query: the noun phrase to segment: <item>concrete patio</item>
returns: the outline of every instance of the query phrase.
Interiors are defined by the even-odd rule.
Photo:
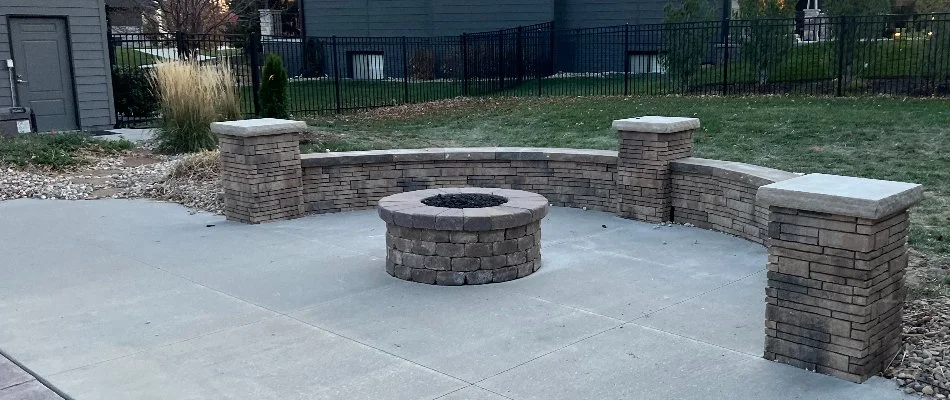
[[[762,359],[766,251],[762,246],[719,233],[680,226],[660,226],[627,220],[605,213],[555,207],[542,224],[542,269],[529,277],[501,284],[461,287],[431,286],[394,279],[384,271],[384,225],[373,211],[348,212],[259,225],[230,224],[220,216],[191,212],[175,204],[120,200],[66,201],[19,200],[0,202],[0,349],[76,400],[149,399],[544,399],[904,399],[893,383],[878,377],[859,385]],[[0,400],[22,399],[13,380],[0,363]]]

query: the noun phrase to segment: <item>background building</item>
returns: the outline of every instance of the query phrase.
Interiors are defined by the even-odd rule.
[[[0,108],[13,106],[14,93],[18,105],[32,108],[36,116],[37,127],[40,131],[81,129],[92,130],[112,127],[115,123],[107,32],[105,5],[103,0],[31,0],[27,1],[0,2],[0,62]],[[14,68],[7,68],[6,60],[12,60]],[[14,74],[12,94],[10,84],[10,74]]]

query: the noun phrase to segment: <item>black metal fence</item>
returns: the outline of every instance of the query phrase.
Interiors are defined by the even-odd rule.
[[[270,53],[279,55],[292,78],[289,87],[291,114],[299,115],[344,111],[465,96],[623,95],[704,94],[789,94],[835,96],[871,95],[950,96],[950,14],[858,17],[823,17],[650,25],[628,25],[565,31],[555,30],[552,22],[497,31],[438,37],[316,37],[296,38],[190,34],[112,35],[111,48],[113,66],[121,81],[126,75],[141,76],[161,61],[190,58],[201,63],[226,63],[234,71],[246,115],[255,115],[260,109],[259,89],[262,59]],[[120,121],[148,120],[149,113],[117,106]],[[117,105],[129,94],[116,89]]]

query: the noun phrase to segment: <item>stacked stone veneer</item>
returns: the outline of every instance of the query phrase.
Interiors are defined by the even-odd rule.
[[[746,164],[733,162],[695,158],[687,158],[671,162],[671,175],[672,187],[671,196],[673,221],[679,223],[689,223],[701,228],[710,229],[735,235],[757,243],[763,243],[768,235],[769,212],[767,208],[756,204],[756,193],[761,186],[797,177],[794,173]]]
[[[298,135],[306,130],[306,124],[302,122],[271,119],[250,120],[213,123],[210,129],[218,135],[222,166],[221,173],[225,204],[224,213],[228,219],[248,223],[258,223],[299,217],[303,213],[299,143]]]
[[[901,346],[901,311],[905,295],[904,270],[907,265],[908,208],[922,198],[922,188],[918,185],[815,174],[766,186],[758,193],[761,203],[770,205],[768,275],[766,317],[766,358],[861,383],[886,368]]]
[[[548,212],[548,204],[545,198],[537,194],[514,190],[483,188],[431,189],[388,196],[380,201],[379,215],[387,224],[387,273],[398,278],[422,283],[455,286],[504,282],[530,275],[541,267],[540,221]],[[422,199],[444,193],[485,193],[498,195],[507,198],[508,202],[495,207],[459,209],[426,206],[421,203]]]
[[[357,210],[374,207],[379,199],[392,194],[415,190],[446,187],[487,187],[525,190],[543,195],[554,205],[612,212],[616,209],[614,184],[618,153],[610,151],[563,149],[509,148],[463,148],[459,149],[429,149],[307,154],[303,156],[303,192],[307,211],[321,213]]]

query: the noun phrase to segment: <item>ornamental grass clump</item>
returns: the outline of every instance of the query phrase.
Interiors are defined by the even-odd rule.
[[[240,115],[238,96],[235,85],[235,79],[230,69],[223,65],[201,65],[193,61],[177,61],[159,64],[152,73],[158,95],[161,117],[156,135],[159,150],[170,153],[184,153],[215,149],[217,141],[210,129],[211,122],[239,119]]]

